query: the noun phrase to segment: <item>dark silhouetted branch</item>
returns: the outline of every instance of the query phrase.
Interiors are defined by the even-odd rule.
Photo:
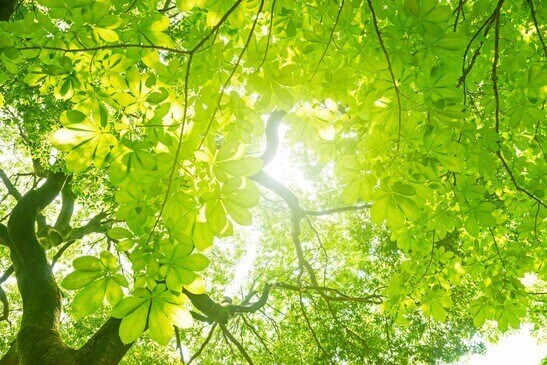
[[[201,345],[197,352],[193,355],[192,356],[189,361],[188,364],[189,365],[198,357],[199,357],[207,345],[210,341],[218,324],[214,323],[211,328],[211,329],[208,334],[204,341]]]
[[[536,32],[537,33],[543,48],[544,55],[547,57],[547,49],[546,44],[543,38],[542,32],[539,28],[539,26],[533,2],[533,0],[527,0],[528,3],[530,7],[530,11]]]

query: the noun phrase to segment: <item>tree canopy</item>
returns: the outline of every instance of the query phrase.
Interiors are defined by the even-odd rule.
[[[0,5],[1,206],[0,211],[0,287],[3,364],[232,363],[287,364],[430,364],[454,362],[465,354],[482,351],[485,342],[528,321],[538,330],[544,325],[547,213],[546,185],[547,9],[542,1],[466,0],[338,1],[235,0],[1,0]]]

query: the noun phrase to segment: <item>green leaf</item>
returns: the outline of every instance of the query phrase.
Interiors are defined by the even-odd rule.
[[[122,320],[120,325],[119,332],[120,338],[124,344],[128,344],[133,342],[137,340],[145,330],[146,325],[148,317],[148,311],[150,306],[150,302],[148,300],[139,306],[126,316],[124,316]]]
[[[75,172],[82,171],[94,163],[97,167],[101,167],[111,147],[117,144],[117,139],[111,134],[104,129],[91,122],[84,123],[72,124],[55,132],[52,138],[52,142],[53,146],[61,150],[69,152],[65,159],[69,170]]]
[[[119,37],[117,33],[113,30],[112,29],[96,27],[95,29],[94,27],[94,32],[102,39],[107,42],[115,42],[119,41]]]
[[[107,278],[106,293],[106,298],[108,302],[112,305],[116,305],[123,297],[124,295],[122,289],[120,285],[116,280],[109,278],[108,280]]]
[[[122,318],[127,316],[132,313],[138,308],[146,302],[150,300],[146,297],[127,297],[129,298],[124,298],[113,308],[112,312],[112,316],[116,318]]]
[[[105,265],[101,261],[101,260],[93,256],[83,256],[76,258],[73,262],[73,266],[76,270],[89,271],[93,271],[93,272],[105,270]]]
[[[166,313],[162,309],[166,304],[162,301],[154,301],[151,308],[150,312],[149,321],[149,331],[151,338],[157,342],[162,345],[167,345],[174,334],[174,329],[170,319]]]
[[[176,326],[185,329],[193,327],[193,318],[189,310],[185,308],[181,305],[172,304],[172,303],[165,302],[162,306],[162,310],[166,313],[172,323]]]
[[[196,222],[194,228],[193,240],[195,245],[197,249],[201,251],[205,250],[209,248],[213,245],[214,240],[214,236],[210,226],[206,223]]]
[[[111,270],[116,270],[118,267],[118,260],[113,254],[108,251],[102,251],[100,255],[100,259],[104,266]]]
[[[93,282],[78,292],[74,298],[71,306],[74,314],[77,317],[83,317],[91,314],[97,310],[102,304],[105,296],[106,287],[106,283],[107,279],[101,279]]]
[[[134,234],[130,231],[124,228],[120,227],[113,227],[107,231],[107,235],[111,238],[116,240],[120,240],[126,238],[132,238]]]
[[[61,286],[69,290],[77,290],[84,287],[98,278],[102,277],[104,274],[99,271],[74,271],[65,277],[61,283]]]
[[[183,259],[177,260],[177,264],[178,264],[190,270],[195,271],[200,271],[206,269],[210,262],[209,261],[204,255],[200,254],[194,254],[181,258]]]

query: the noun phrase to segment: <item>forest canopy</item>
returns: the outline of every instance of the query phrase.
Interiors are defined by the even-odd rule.
[[[486,343],[529,322],[540,336],[545,324],[547,201],[546,192],[547,6],[543,1],[465,0],[351,0],[329,1],[257,0],[0,0],[0,335],[1,364],[385,364],[451,364],[466,355],[483,352]]]

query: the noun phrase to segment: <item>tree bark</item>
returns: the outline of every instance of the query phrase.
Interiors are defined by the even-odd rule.
[[[17,0],[0,0],[0,21],[8,21],[9,19],[13,13],[17,4]]]
[[[118,334],[120,320],[111,318],[98,330],[80,350],[69,348],[61,339],[59,333],[59,323],[62,306],[61,292],[55,280],[45,252],[36,235],[36,220],[41,210],[51,203],[61,191],[67,177],[62,173],[55,173],[50,176],[40,188],[28,192],[19,200],[10,215],[6,231],[1,229],[2,243],[7,245],[10,249],[14,270],[23,304],[23,314],[20,328],[16,338],[10,349],[0,361],[0,364],[41,364],[45,365],[100,364],[117,364],[132,345],[122,344]]]
[[[41,210],[47,206],[59,193],[67,177],[61,173],[51,175],[40,188],[30,191],[23,196],[11,212],[7,227],[10,240],[10,251],[19,290],[22,298],[23,312],[20,328],[15,341],[15,350],[19,364],[74,364],[74,351],[64,344],[59,335],[59,320],[62,306],[60,290],[56,283],[44,250],[37,238],[35,230],[36,219]]]
[[[103,325],[87,342],[78,352],[78,360],[80,364],[91,365],[99,364],[104,365],[117,364],[123,357],[133,344],[123,344],[118,334],[121,319],[113,318],[109,318]]]

